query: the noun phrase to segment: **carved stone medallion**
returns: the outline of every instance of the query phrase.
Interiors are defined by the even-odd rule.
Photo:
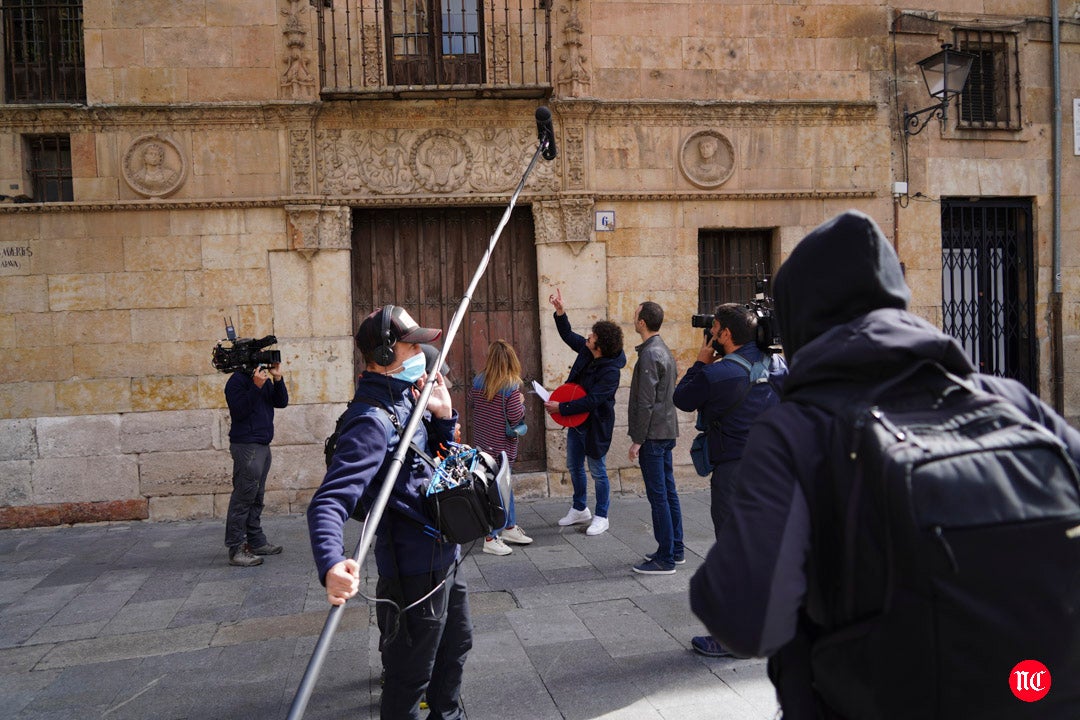
[[[185,160],[178,146],[170,139],[160,135],[153,134],[141,136],[134,140],[123,157],[122,170],[125,181],[135,192],[148,197],[166,197],[172,194],[183,184],[186,174],[186,165]]]
[[[735,166],[734,149],[727,137],[715,130],[700,130],[689,135],[684,141],[681,148],[679,158],[681,170],[688,180],[699,187],[706,188],[715,188],[730,178]]]
[[[417,181],[426,189],[432,192],[451,192],[457,190],[470,174],[472,162],[472,152],[461,136],[451,130],[428,130],[418,140],[412,149],[410,159],[412,171]]]

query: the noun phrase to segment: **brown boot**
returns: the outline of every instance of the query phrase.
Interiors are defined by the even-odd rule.
[[[253,554],[246,542],[245,543],[237,547],[230,549],[229,558],[229,564],[234,566],[249,567],[261,565],[264,559]]]

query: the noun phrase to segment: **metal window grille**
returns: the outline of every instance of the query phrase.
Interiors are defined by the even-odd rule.
[[[340,0],[316,5],[318,16],[320,77],[323,97],[397,97],[410,92],[469,92],[479,96],[541,97],[551,91],[550,7],[547,0]]]
[[[958,48],[975,56],[964,92],[959,97],[959,127],[979,129],[1021,129],[1020,81],[1018,39],[1015,33],[995,31],[959,29],[954,31],[955,44]]]
[[[72,181],[70,139],[66,134],[56,136],[33,136],[26,139],[28,147],[29,167],[35,202],[69,202],[74,200]]]
[[[1033,391],[1037,390],[1035,320],[1035,286],[1032,211],[1031,202],[1022,200],[964,201],[942,199],[941,215],[942,245],[942,308],[943,330],[958,340],[980,372],[1015,379]]]
[[[719,304],[732,302],[747,303],[755,296],[758,281],[771,276],[770,249],[771,232],[767,230],[704,230],[699,232],[699,295],[698,312],[711,314]]]
[[[82,8],[82,0],[3,0],[0,4],[4,42],[5,101],[11,103],[85,103],[86,95]]]

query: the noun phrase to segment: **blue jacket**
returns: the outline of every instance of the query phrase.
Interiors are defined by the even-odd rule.
[[[351,556],[353,549],[346,553],[343,543],[343,525],[353,514],[364,515],[375,501],[400,438],[385,411],[364,402],[363,397],[382,401],[405,426],[414,407],[409,383],[379,374],[364,373],[359,380],[354,401],[346,413],[332,462],[308,506],[307,516],[311,545],[320,580],[325,584],[325,574],[333,565]],[[383,577],[410,576],[445,570],[458,557],[459,545],[439,542],[423,530],[427,522],[421,500],[433,474],[432,468],[411,450],[406,456],[376,532],[375,555],[379,575]],[[458,417],[456,411],[450,419],[434,419],[427,412],[412,441],[434,458],[440,446],[451,442]]]
[[[676,387],[673,396],[675,407],[687,412],[701,411],[700,426],[707,429],[715,420],[720,419],[720,429],[708,431],[709,456],[713,464],[740,459],[742,455],[752,422],[765,410],[777,404],[780,399],[771,383],[780,381],[787,371],[785,361],[778,355],[774,354],[765,360],[771,382],[750,386],[749,374],[743,366],[733,361],[718,360],[710,364],[695,362],[687,371]],[[765,354],[751,341],[739,347],[734,353],[743,357],[752,364],[763,360]]]
[[[266,381],[261,388],[256,386],[250,374],[243,372],[236,372],[231,375],[226,384],[224,392],[230,413],[231,423],[229,434],[230,441],[234,443],[245,443],[270,444],[274,435],[274,409],[287,407],[289,398],[284,380],[278,381]]]
[[[614,410],[615,396],[620,380],[620,372],[627,362],[625,354],[622,350],[613,358],[594,358],[591,351],[586,347],[586,338],[572,331],[566,313],[554,315],[557,329],[563,341],[578,354],[567,378],[567,382],[581,385],[587,393],[580,399],[560,403],[559,413],[564,416],[588,412],[590,417],[579,427],[585,434],[585,452],[587,456],[597,459],[604,457],[610,446],[613,433],[615,416]]]

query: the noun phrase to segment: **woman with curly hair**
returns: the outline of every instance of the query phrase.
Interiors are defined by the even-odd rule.
[[[560,289],[548,298],[555,309],[554,318],[560,337],[577,355],[566,382],[580,384],[586,393],[583,397],[566,402],[547,401],[544,408],[551,414],[570,415],[588,413],[588,417],[581,425],[567,428],[567,468],[573,484],[573,502],[569,512],[557,523],[562,526],[590,523],[585,533],[591,537],[606,532],[609,527],[608,512],[611,486],[606,472],[605,456],[610,446],[613,432],[615,395],[619,385],[621,369],[626,365],[622,331],[618,325],[608,320],[600,320],[593,324],[592,331],[587,338],[573,332],[563,305]],[[593,479],[596,496],[595,515],[588,510],[586,464]]]

